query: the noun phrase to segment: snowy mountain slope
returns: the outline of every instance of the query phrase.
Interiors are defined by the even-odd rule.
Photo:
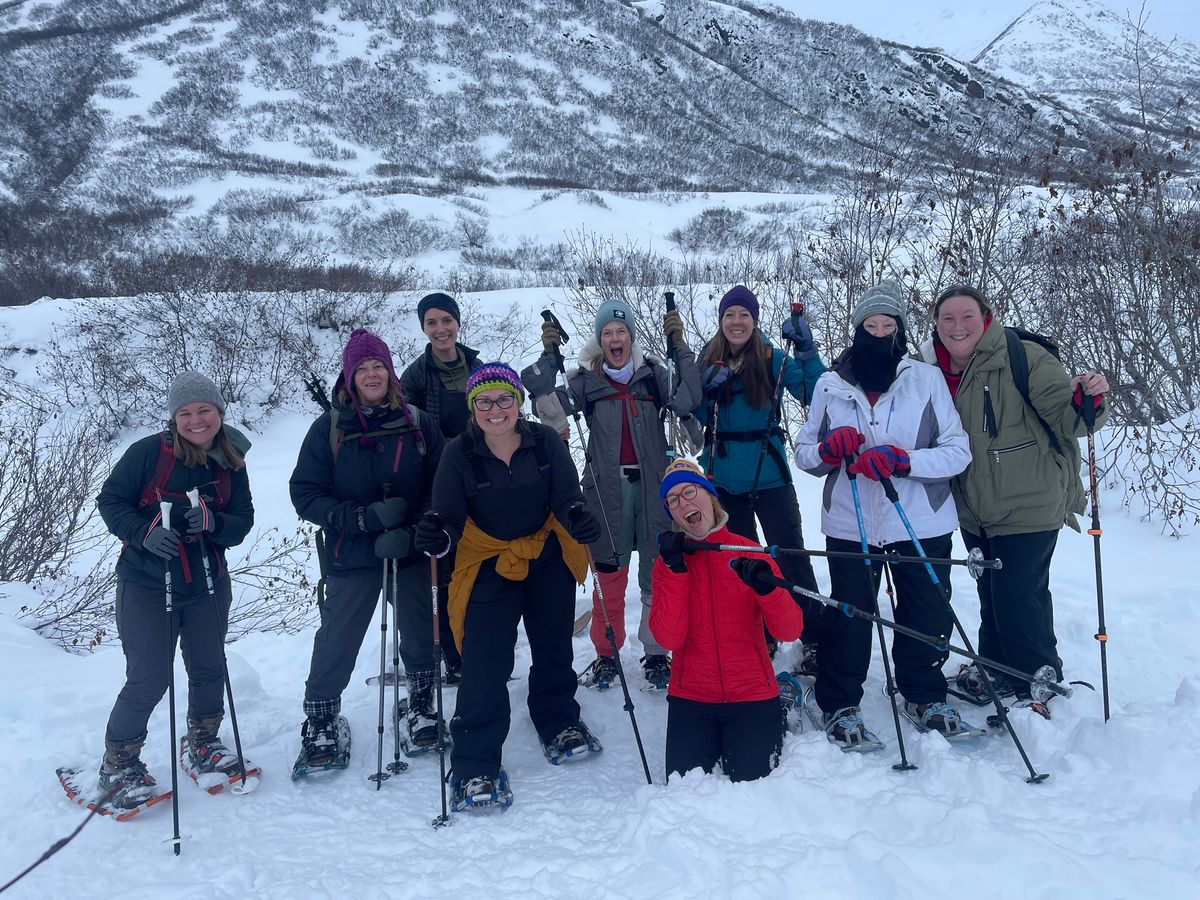
[[[251,635],[230,646],[230,661],[245,752],[266,770],[260,791],[246,797],[210,797],[185,781],[181,788],[182,857],[169,852],[170,812],[164,806],[126,825],[94,819],[76,840],[5,896],[264,897],[440,897],[444,896],[650,898],[960,898],[966,889],[982,897],[1189,897],[1200,874],[1194,854],[1200,838],[1200,610],[1188,601],[1190,537],[1176,542],[1131,519],[1105,494],[1103,543],[1113,719],[1104,724],[1100,696],[1081,688],[1071,700],[1054,700],[1054,721],[1019,713],[1015,724],[1038,771],[1052,774],[1041,786],[1026,785],[1024,768],[1007,737],[992,735],[965,746],[905,731],[906,748],[918,771],[901,774],[890,768],[898,760],[877,651],[864,696],[864,716],[888,747],[872,756],[843,755],[811,730],[788,739],[780,769],[761,782],[733,786],[719,777],[692,776],[663,785],[664,697],[635,692],[636,713],[656,784],[646,786],[620,693],[578,692],[584,716],[606,746],[602,756],[556,769],[545,764],[524,708],[529,653],[522,639],[510,695],[515,715],[504,755],[517,800],[510,812],[488,819],[457,818],[452,827],[436,832],[428,824],[440,808],[436,759],[419,759],[376,792],[365,777],[374,771],[377,694],[362,681],[378,667],[377,629],[369,631],[344,700],[356,741],[351,770],[324,783],[293,785],[286,775],[298,749],[301,699],[312,639],[312,629],[293,636]],[[97,765],[106,714],[123,680],[123,658],[115,645],[86,656],[64,654],[15,621],[12,611],[24,601],[20,586],[4,585],[0,613],[0,746],[8,773],[8,827],[0,830],[0,881],[7,880],[80,822],[82,812],[63,797],[52,772],[62,764]],[[1069,677],[1099,682],[1091,538],[1064,530],[1053,570],[1057,630]],[[285,481],[308,417],[286,414],[255,435],[249,462],[259,528],[294,523]],[[4,313],[5,343],[38,348],[64,323],[71,303],[44,303]],[[165,702],[152,717],[145,758],[162,781],[170,776]],[[795,474],[809,543],[818,547],[819,480]],[[972,636],[978,620],[973,583],[957,568],[953,580],[956,608]],[[18,381],[36,380],[36,356],[12,363]],[[578,670],[595,652],[585,637],[574,642]],[[627,671],[637,674],[637,642],[622,653]],[[631,634],[638,605],[634,588],[626,600]],[[780,668],[796,661],[794,645],[778,658]],[[482,298],[498,311],[511,297]],[[826,567],[817,561],[818,580],[827,588]]]

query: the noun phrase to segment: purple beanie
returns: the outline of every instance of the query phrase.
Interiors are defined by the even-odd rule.
[[[515,370],[502,362],[490,362],[482,364],[473,370],[468,378],[466,389],[468,406],[473,410],[475,397],[484,390],[506,390],[516,395],[518,407],[525,402],[524,386]]]
[[[720,300],[718,308],[718,318],[720,319],[728,308],[735,305],[744,307],[748,310],[757,325],[759,318],[760,311],[758,299],[755,294],[743,285],[737,285],[729,290]]]
[[[343,364],[342,381],[347,391],[353,399],[353,404],[357,407],[358,400],[354,386],[354,373],[363,362],[370,359],[378,359],[387,369],[391,383],[399,388],[400,383],[394,369],[391,352],[383,340],[368,330],[359,328],[353,331],[343,351],[342,358]]]

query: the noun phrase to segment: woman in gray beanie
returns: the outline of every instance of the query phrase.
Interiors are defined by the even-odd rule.
[[[655,640],[648,625],[652,590],[651,574],[657,554],[656,534],[669,528],[670,523],[657,493],[668,458],[663,422],[667,414],[688,418],[700,400],[699,377],[693,352],[684,341],[682,321],[677,311],[666,312],[662,325],[674,348],[674,393],[662,361],[644,352],[638,342],[638,326],[629,305],[611,298],[599,305],[594,324],[594,338],[580,350],[577,368],[566,377],[571,402],[582,411],[588,426],[588,460],[582,486],[588,510],[605,525],[599,539],[591,545],[606,610],[612,623],[618,650],[625,641],[625,597],[633,549],[638,549],[638,583],[642,607],[638,636],[643,648],[643,675],[653,688],[665,690],[671,673],[667,650]],[[555,389],[560,333],[549,322],[543,329],[544,356],[522,373],[522,380],[535,397],[534,410],[543,421],[561,432],[567,427]],[[594,591],[590,636],[597,656],[582,676],[583,683],[604,690],[616,682],[617,669],[605,631],[599,591]]]
[[[796,467],[825,479],[821,526],[828,550],[861,552],[860,520],[870,552],[893,551],[905,556],[918,556],[902,520],[884,494],[881,479],[890,478],[923,549],[933,558],[951,556],[951,536],[958,522],[949,482],[970,463],[969,443],[946,385],[935,367],[907,357],[907,315],[905,298],[897,284],[887,281],[866,290],[852,311],[853,342],[818,381],[809,417],[796,439]],[[874,750],[883,745],[863,724],[859,709],[871,654],[871,625],[862,619],[831,615],[825,619],[814,693],[828,739],[845,750]],[[891,645],[898,689],[905,699],[904,712],[921,728],[954,737],[970,732],[946,701],[946,682],[940,670],[947,654],[899,633]],[[921,565],[890,566],[897,590],[896,623],[929,634],[950,635],[951,611]],[[878,615],[877,597],[882,565],[874,562],[868,569],[859,559],[829,559],[832,596]],[[939,579],[949,585],[949,567],[936,567]],[[849,478],[853,477],[860,496],[857,503]]]
[[[168,398],[169,421],[164,431],[137,440],[117,462],[97,497],[98,510],[111,533],[123,541],[117,564],[116,622],[126,660],[126,681],[109,716],[99,783],[101,793],[113,792],[108,805],[123,811],[136,808],[160,793],[140,756],[149,717],[167,689],[176,638],[180,644],[188,679],[187,735],[180,748],[180,763],[185,772],[208,789],[240,780],[243,762],[217,737],[224,713],[224,644],[232,595],[225,550],[242,543],[253,525],[254,511],[244,457],[251,443],[224,420],[226,405],[216,384],[198,372],[182,372],[172,382]],[[171,584],[173,610],[169,623],[165,611],[164,578]],[[160,500],[171,503],[170,520],[161,519]],[[246,761],[245,774],[251,778],[259,771]],[[200,494],[194,507],[187,493],[195,489]]]

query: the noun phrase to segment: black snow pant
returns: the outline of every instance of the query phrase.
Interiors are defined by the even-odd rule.
[[[800,512],[794,486],[789,484],[758,491],[753,503],[751,494],[733,494],[718,488],[718,497],[729,516],[728,528],[755,543],[759,543],[758,530],[755,521],[756,516],[762,527],[765,545],[777,545],[782,548],[804,549]],[[784,578],[815,593],[818,589],[810,557],[798,554],[790,554],[777,559]],[[796,601],[804,610],[804,629],[802,640],[806,643],[821,643],[825,608],[821,603],[795,595]]]
[[[963,530],[962,535],[968,550],[979,548],[987,558],[1000,558],[1003,562],[1003,569],[986,569],[978,582],[981,621],[977,648],[979,654],[1029,674],[1046,665],[1053,667],[1058,681],[1063,679],[1062,661],[1057,651],[1057,641],[1054,630],[1052,598],[1049,586],[1049,570],[1058,535],[1058,530],[982,538]],[[1017,695],[1028,696],[1029,682],[1017,683]]]
[[[149,717],[168,689],[177,638],[188,677],[188,714],[194,719],[223,714],[224,666],[224,643],[231,600],[231,580],[226,576],[214,581],[214,597],[203,595],[175,601],[169,626],[163,588],[150,588],[118,578],[115,606],[116,623],[126,661],[126,680],[111,711],[106,730],[106,740],[118,743],[145,737]]]
[[[860,705],[871,656],[871,647],[875,626],[867,620],[834,613],[826,619],[814,696],[822,711],[832,713],[843,708]],[[890,566],[896,593],[895,623],[937,637],[951,637],[952,619],[950,608],[922,565],[906,563]],[[918,704],[945,701],[946,683],[942,668],[949,654],[901,633],[892,633],[892,653],[897,688],[907,701]],[[869,588],[865,562],[855,559],[829,558],[832,598],[875,614],[883,563],[873,561]],[[952,546],[951,534],[921,539],[921,544],[928,557],[949,558]],[[827,538],[827,550],[861,552],[861,542]],[[889,544],[886,549],[907,556],[918,556],[911,540]],[[949,566],[933,566],[938,578],[949,589]],[[870,552],[881,553],[881,547],[869,546]]]
[[[701,702],[668,695],[668,712],[665,756],[667,776],[683,775],[697,767],[710,774],[719,761],[724,774],[734,781],[748,781],[764,777],[777,766],[782,747],[783,723],[782,708],[778,697],[759,701],[720,703]]]
[[[326,717],[340,713],[340,696],[347,686],[369,625],[379,614],[379,602],[384,579],[384,561],[380,560],[378,569],[329,574],[327,578],[325,602],[321,610],[321,623],[316,633],[305,691],[305,716]],[[432,600],[428,557],[421,557],[400,566],[396,574],[395,594],[389,577],[386,591],[398,621],[400,636],[400,655],[407,673],[432,672],[434,668],[433,650]]]
[[[576,583],[565,563],[557,537],[549,536],[539,557],[530,563],[527,577],[522,581],[511,581],[496,574],[493,559],[483,563],[474,584],[466,610],[462,651],[463,667],[450,729],[453,740],[451,759],[454,775],[463,780],[479,776],[495,777],[501,766],[503,745],[510,727],[511,711],[507,681],[513,670],[518,623],[523,619],[532,657],[528,680],[528,711],[541,741],[548,742],[569,726],[579,722],[580,708],[574,697],[578,682],[573,667],[572,637]]]

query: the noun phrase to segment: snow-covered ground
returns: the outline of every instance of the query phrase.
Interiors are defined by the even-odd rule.
[[[349,771],[303,784],[292,784],[312,630],[292,636],[252,635],[230,646],[229,658],[246,754],[266,771],[257,793],[211,797],[185,780],[180,789],[183,855],[171,855],[169,803],[124,824],[96,818],[72,843],[8,893],[15,897],[441,897],[784,898],[797,897],[1192,897],[1200,881],[1196,850],[1200,845],[1200,607],[1191,602],[1186,562],[1194,539],[1172,540],[1112,504],[1103,513],[1112,720],[1104,724],[1100,694],[1081,689],[1070,700],[1053,700],[1053,722],[1017,712],[1015,726],[1045,784],[1031,785],[1009,738],[999,734],[952,746],[936,735],[903,734],[915,772],[892,771],[898,755],[877,657],[864,696],[864,717],[888,748],[870,755],[844,755],[811,730],[788,737],[780,769],[761,782],[734,785],[719,776],[694,775],[664,784],[665,697],[635,691],[637,719],[656,784],[646,786],[620,691],[578,691],[584,717],[605,743],[604,754],[557,768],[546,764],[524,708],[529,653],[522,642],[511,692],[514,717],[504,756],[516,803],[503,815],[457,818],[449,829],[429,827],[440,807],[436,756],[419,759],[376,791],[366,776],[374,771],[377,692],[363,682],[378,666],[377,628],[370,629],[343,704],[354,731],[354,754]],[[9,774],[7,826],[0,831],[0,884],[77,826],[84,813],[57,787],[55,767],[98,765],[106,717],[124,676],[119,645],[82,656],[64,653],[16,621],[22,586],[0,585],[0,755]],[[1053,572],[1057,630],[1069,677],[1100,683],[1091,538],[1063,531]],[[278,417],[256,440],[249,462],[259,527],[295,523],[285,486],[305,417]],[[0,316],[3,344],[24,346],[47,334],[62,305],[40,304]],[[166,702],[152,717],[145,758],[161,783],[170,779]],[[801,473],[797,478],[808,543],[818,546],[819,481]],[[954,570],[955,605],[974,639],[977,604],[969,575]],[[594,656],[586,636],[575,640],[577,670]],[[636,642],[622,653],[626,670],[640,675]],[[628,625],[636,635],[636,588],[630,587]],[[796,661],[796,647],[787,647],[776,661],[780,669]]]

